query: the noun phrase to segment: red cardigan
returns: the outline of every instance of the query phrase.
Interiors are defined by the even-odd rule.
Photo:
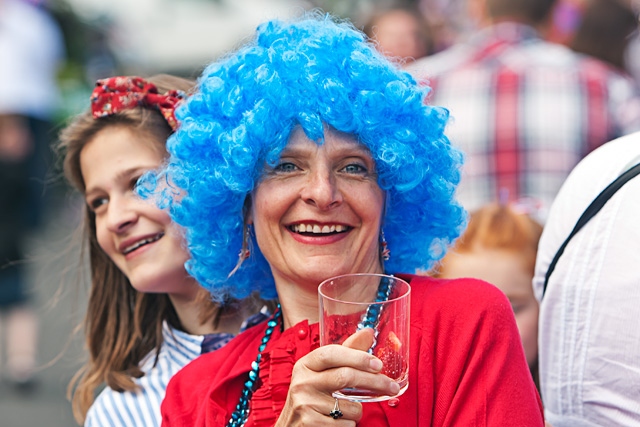
[[[488,283],[473,279],[441,280],[418,276],[398,275],[411,283],[411,354],[408,389],[393,405],[387,402],[363,404],[363,417],[359,425],[368,427],[457,426],[544,426],[542,406],[528,368],[510,304],[502,292]],[[225,426],[234,409],[266,328],[266,322],[244,332],[220,350],[199,357],[176,374],[169,383],[162,407],[163,427]],[[273,426],[285,403],[293,363],[318,346],[318,326],[302,322],[281,333],[277,327],[265,350],[260,366],[260,388],[256,390],[251,401],[251,411],[245,427]]]

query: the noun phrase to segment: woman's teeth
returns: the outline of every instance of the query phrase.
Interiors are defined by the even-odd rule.
[[[164,236],[164,233],[159,233],[159,234],[152,237],[146,238],[139,241],[130,246],[129,246],[123,250],[123,254],[127,254],[135,250],[140,247],[150,243],[152,243],[158,240]]]
[[[297,233],[309,233],[320,234],[339,233],[347,230],[347,226],[339,225],[325,225],[321,226],[317,224],[312,225],[310,224],[307,225],[303,224],[296,224],[292,226],[292,230]]]

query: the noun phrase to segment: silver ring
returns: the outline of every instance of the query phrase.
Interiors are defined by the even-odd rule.
[[[335,420],[336,420],[341,417],[343,417],[343,414],[339,407],[339,400],[336,398],[335,397],[335,402],[333,410],[329,413],[329,417],[330,416]]]

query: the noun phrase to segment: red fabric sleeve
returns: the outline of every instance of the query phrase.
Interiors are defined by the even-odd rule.
[[[413,380],[418,382],[416,390],[417,419],[402,423],[403,427],[410,425],[457,426],[544,426],[542,404],[529,371],[512,310],[507,298],[499,289],[485,282],[473,279],[449,281],[420,278],[411,279],[412,291],[412,352],[411,369],[415,368]]]
[[[544,426],[541,402],[528,369],[511,307],[506,297],[495,286],[474,279],[440,280],[414,276],[400,276],[412,282],[410,384],[405,394],[395,401],[366,404],[360,426],[420,427],[425,426],[445,427],[474,426]],[[242,385],[267,325],[260,325],[246,331],[222,349],[200,357],[185,367],[171,380],[162,407],[163,427],[222,426],[237,403]]]

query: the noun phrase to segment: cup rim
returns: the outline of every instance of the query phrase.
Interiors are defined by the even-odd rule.
[[[361,305],[382,305],[409,297],[411,293],[411,287],[410,283],[403,279],[392,274],[376,273],[348,273],[328,278],[322,281],[318,286],[318,293],[320,297],[332,301],[344,304]],[[403,294],[397,297],[388,299],[384,301],[356,302],[340,300],[326,295],[321,290],[322,285],[330,281],[342,278],[348,276],[367,276],[388,277],[405,284],[408,290]]]

